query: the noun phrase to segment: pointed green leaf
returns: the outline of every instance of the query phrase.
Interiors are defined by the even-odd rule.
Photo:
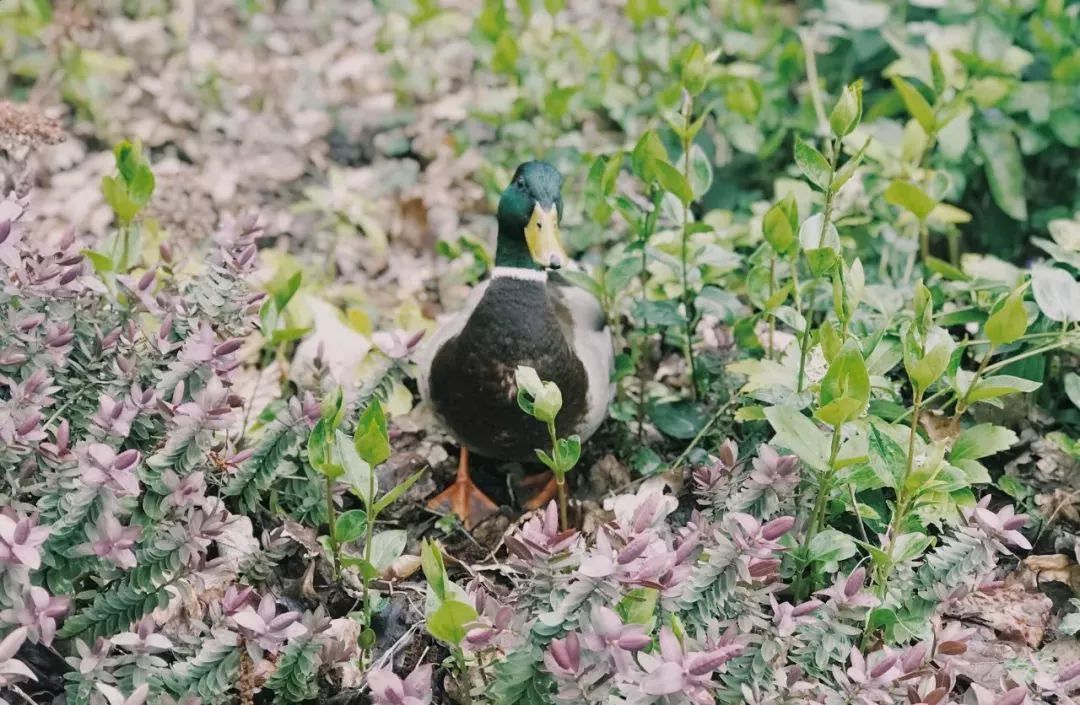
[[[682,173],[666,161],[654,161],[652,167],[656,180],[664,190],[676,196],[682,204],[686,205],[693,201],[694,195],[690,185]]]
[[[446,600],[438,608],[427,620],[427,629],[433,638],[452,646],[458,646],[464,638],[466,633],[466,626],[477,619],[477,612],[471,605],[455,600]]]
[[[1028,215],[1024,190],[1024,169],[1018,146],[1012,133],[1005,129],[980,129],[977,134],[977,144],[983,158],[984,168],[994,201],[1003,212],[1014,220],[1021,221],[1027,220]]]
[[[900,95],[909,113],[920,125],[928,136],[934,133],[936,128],[934,110],[919,91],[911,84],[901,77],[893,76],[892,81]]]
[[[832,175],[828,160],[815,148],[797,135],[795,139],[794,156],[797,165],[807,179],[821,190],[825,191],[829,189]]]
[[[990,456],[1008,449],[1018,441],[1017,435],[1012,431],[1004,427],[987,423],[983,423],[964,430],[954,442],[949,458],[953,464],[965,460],[973,460]]]
[[[993,311],[985,323],[984,330],[987,337],[994,346],[1004,345],[1013,342],[1025,334],[1027,327],[1027,313],[1023,303],[1023,288],[1018,288],[1010,293],[1000,307]]]
[[[411,475],[404,481],[392,488],[382,497],[376,502],[373,511],[376,516],[399,498],[421,478],[428,468],[424,467],[417,471]]]
[[[902,207],[911,212],[920,220],[924,220],[938,203],[930,197],[918,186],[910,182],[902,180],[893,180],[883,195],[888,203]]]
[[[830,451],[830,441],[817,425],[800,411],[790,406],[775,406],[764,409],[766,417],[776,433],[774,443],[791,451],[810,467],[818,471],[827,470]]]
[[[832,112],[829,117],[830,126],[834,135],[838,137],[843,137],[851,133],[859,124],[862,112],[862,97],[863,81],[859,79],[845,87]]]
[[[366,513],[361,509],[354,509],[345,512],[338,516],[335,525],[335,540],[340,544],[348,543],[356,540],[363,536],[366,530],[367,522]]]
[[[387,422],[381,403],[377,398],[373,398],[369,405],[359,419],[355,434],[355,448],[360,457],[372,467],[376,466],[383,462],[390,456],[391,450],[388,437]]]

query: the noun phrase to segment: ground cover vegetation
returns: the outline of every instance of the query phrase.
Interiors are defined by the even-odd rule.
[[[58,3],[0,2],[0,538],[0,702],[141,705],[145,703],[836,703],[1069,703],[1080,690],[1077,543],[1080,520],[1080,11],[1062,0],[928,0],[528,2],[130,2]],[[534,467],[476,460],[476,477],[501,511],[472,530],[424,503],[452,478],[459,451],[417,397],[415,354],[443,312],[455,311],[493,266],[494,206],[518,162],[543,157],[565,175],[562,233],[586,271],[566,275],[601,301],[615,340],[617,393],[602,431],[587,441],[556,437],[560,392],[530,369],[518,369],[520,411],[551,431]],[[558,500],[523,515],[515,481],[545,465],[559,477]]]

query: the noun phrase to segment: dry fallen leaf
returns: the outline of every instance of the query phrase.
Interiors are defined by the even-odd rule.
[[[978,624],[991,628],[1001,641],[1020,642],[1035,648],[1042,642],[1051,616],[1052,601],[1040,592],[1029,592],[1021,584],[1006,584],[974,591],[949,603],[945,611],[946,617],[960,620],[968,624]]]

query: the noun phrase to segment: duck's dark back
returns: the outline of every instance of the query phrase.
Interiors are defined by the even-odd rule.
[[[430,400],[436,412],[461,443],[478,454],[496,459],[526,461],[536,460],[534,449],[549,449],[550,441],[545,426],[522,411],[517,404],[516,368],[523,364],[535,368],[541,379],[556,382],[562,394],[563,406],[556,420],[560,435],[570,434],[583,417],[586,409],[587,379],[583,365],[571,349],[557,314],[556,306],[545,282],[497,278],[492,280],[461,332],[441,347],[432,362],[430,381]]]

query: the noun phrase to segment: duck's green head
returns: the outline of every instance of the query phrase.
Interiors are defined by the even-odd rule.
[[[499,230],[495,262],[497,266],[534,269],[559,268],[568,260],[560,238],[559,227],[563,206],[561,194],[562,176],[552,165],[542,161],[528,161],[517,168],[509,186],[505,189],[500,199],[497,214]]]

